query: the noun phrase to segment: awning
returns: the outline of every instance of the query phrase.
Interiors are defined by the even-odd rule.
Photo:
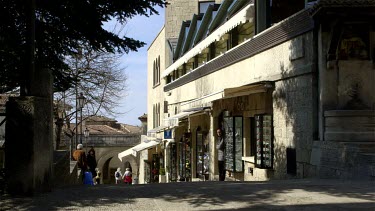
[[[151,141],[147,143],[142,143],[138,145],[137,145],[132,149],[136,152],[137,152],[147,149],[151,148],[159,144],[161,142],[159,141]]]
[[[219,39],[226,33],[242,23],[244,23],[249,20],[253,21],[254,13],[254,4],[249,4],[218,28],[214,31],[206,38],[200,42],[193,48],[188,51],[185,55],[181,57],[175,62],[171,65],[165,70],[163,72],[161,77],[165,77],[192,58],[196,55],[203,51],[206,48],[212,43]]]
[[[118,157],[122,163],[122,158],[126,157],[126,156],[130,155],[137,156],[133,154],[134,150],[133,151],[133,147],[131,148],[126,150],[118,154]]]
[[[135,157],[137,154],[137,152],[147,149],[151,148],[159,144],[161,140],[156,138],[150,137],[143,135],[141,135],[141,143],[133,147],[122,152],[118,154],[118,157],[122,163],[122,158],[126,157],[127,156],[132,155]]]
[[[262,83],[263,84],[257,84],[241,86],[241,87],[230,88],[224,89],[223,99],[224,98],[230,98],[247,95],[258,93],[266,92],[269,85],[267,82],[266,84]]]
[[[179,121],[186,118],[191,115],[200,112],[209,107],[200,107],[198,108],[192,108],[177,114],[166,119],[164,119],[165,123],[165,125],[168,125],[170,127],[177,127],[179,125]]]
[[[156,137],[156,133],[158,133],[162,131],[166,128],[168,127],[166,126],[159,126],[157,127],[147,131],[148,138],[149,137],[157,138]]]
[[[223,90],[221,90],[221,91],[213,93],[210,94],[193,100],[182,103],[181,104],[181,110],[185,111],[191,108],[198,107],[204,107],[202,106],[210,107],[212,106],[212,102],[219,99],[223,98]]]

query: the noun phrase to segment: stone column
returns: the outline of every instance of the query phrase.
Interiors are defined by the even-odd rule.
[[[13,195],[33,195],[37,192],[51,191],[52,179],[53,149],[53,127],[52,104],[52,73],[48,70],[44,69],[37,72],[35,79],[32,84],[32,96],[23,96],[10,98],[6,105],[6,116],[7,120],[6,127],[5,143],[6,163],[6,175],[8,192]]]

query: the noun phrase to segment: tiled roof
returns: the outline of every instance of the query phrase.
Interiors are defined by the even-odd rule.
[[[88,122],[117,122],[117,120],[102,116],[93,116],[88,118],[85,120]]]
[[[121,124],[123,130],[127,131],[129,133],[137,133],[141,132],[142,128],[138,126],[136,126],[125,124]]]
[[[129,134],[129,133],[124,131],[113,128],[107,125],[87,125],[86,127],[89,131],[90,135],[120,135]]]

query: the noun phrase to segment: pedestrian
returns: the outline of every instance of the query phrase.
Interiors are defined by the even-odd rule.
[[[95,170],[97,166],[96,158],[95,155],[95,151],[93,147],[90,147],[92,148],[88,151],[87,158],[87,164],[90,169],[91,173],[92,173],[93,177],[96,177],[96,172]]]
[[[117,168],[117,171],[115,173],[115,180],[116,184],[119,184],[121,181],[122,176],[121,169],[122,168]]]
[[[222,131],[219,127],[217,130],[217,137],[218,137],[217,141],[216,148],[218,151],[218,163],[219,177],[219,181],[224,181],[225,179],[225,141],[223,136]]]
[[[94,185],[93,177],[89,167],[88,167],[84,173],[84,177],[83,184],[88,185]]]
[[[126,170],[123,177],[125,185],[126,184],[132,184],[132,174],[130,170],[130,168],[126,168]]]
[[[84,177],[84,174],[87,169],[87,162],[85,152],[83,149],[83,145],[82,144],[78,144],[77,147],[77,151],[76,149],[73,153],[73,158],[76,162],[77,160],[77,165],[79,169],[78,170],[80,171],[79,174],[82,178],[83,181]]]

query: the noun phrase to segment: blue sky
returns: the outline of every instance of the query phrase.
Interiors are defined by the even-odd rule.
[[[164,25],[164,8],[158,8],[160,15],[153,15],[148,18],[144,16],[137,16],[128,21],[124,29],[126,36],[145,42],[147,44],[142,48],[138,49],[138,52],[130,52],[129,54],[125,54],[122,58],[122,63],[125,68],[125,73],[128,77],[127,84],[127,96],[120,102],[121,104],[117,111],[124,113],[115,117],[118,122],[133,125],[140,125],[141,123],[137,118],[147,112],[147,49]]]

